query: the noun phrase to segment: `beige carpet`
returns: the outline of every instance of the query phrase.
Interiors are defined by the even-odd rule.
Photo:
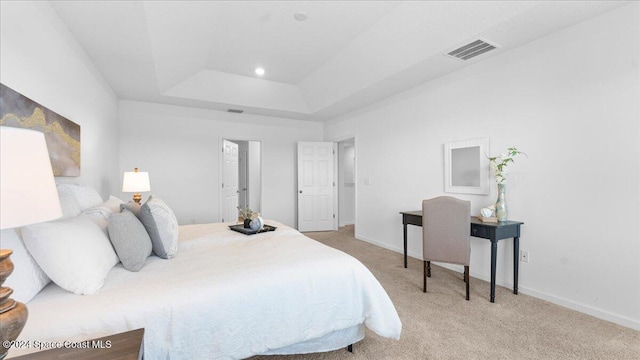
[[[370,269],[388,293],[396,308],[403,324],[403,332],[399,341],[383,338],[368,330],[364,340],[354,345],[353,354],[343,350],[315,354],[269,357],[265,356],[252,358],[261,360],[292,359],[617,359],[640,359],[640,332],[620,326],[522,294],[514,295],[508,288],[496,287],[496,303],[489,303],[489,283],[471,278],[471,301],[464,301],[464,285],[461,274],[432,265],[432,276],[428,281],[428,294],[422,293],[422,261],[409,258],[409,268],[404,270],[402,255],[355,239],[353,235],[353,226],[347,226],[336,232],[306,233],[310,237],[354,256]]]

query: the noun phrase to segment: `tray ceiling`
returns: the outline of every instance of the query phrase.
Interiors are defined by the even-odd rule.
[[[307,120],[322,121],[336,117],[429,80],[509,50],[622,5],[627,2],[604,1],[113,1],[50,1],[55,10],[120,98],[223,110],[231,108],[250,113]],[[480,38],[498,47],[494,50],[465,61],[446,56],[448,52]],[[263,76],[256,75],[254,69],[259,66],[266,70]],[[306,21],[295,20],[296,13],[304,13]]]

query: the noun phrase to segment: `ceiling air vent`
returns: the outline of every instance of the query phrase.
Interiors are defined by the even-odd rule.
[[[231,108],[227,110],[227,112],[232,113],[236,113],[240,114],[244,112],[244,110],[236,109],[231,109]]]
[[[470,43],[460,47],[446,54],[454,58],[465,61],[497,48],[498,46],[481,39],[479,39]]]

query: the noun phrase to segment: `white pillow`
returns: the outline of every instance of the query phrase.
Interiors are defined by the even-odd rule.
[[[74,217],[78,216],[81,212],[80,206],[74,193],[71,188],[67,186],[62,184],[57,184],[57,191],[63,214],[63,218],[67,218]]]
[[[121,204],[123,204],[123,201],[116,197],[110,196],[109,200],[98,205],[91,207],[87,209],[82,212],[84,214],[93,215],[101,217],[108,221],[112,214],[119,213],[121,212]]]
[[[11,249],[13,253],[10,258],[14,265],[14,269],[10,276],[6,279],[3,285],[13,289],[13,293],[10,297],[19,302],[27,303],[51,281],[29,253],[20,237],[20,229],[8,229],[0,231],[0,242],[5,249]]]
[[[61,287],[73,293],[87,295],[97,293],[103,285],[108,272],[119,261],[108,238],[92,221],[82,215],[78,217],[33,225],[22,228],[22,233],[25,245],[33,257],[51,280]]]
[[[87,185],[69,184],[57,184],[58,187],[66,188],[73,192],[80,207],[80,210],[83,211],[91,207],[101,204],[103,201],[100,195],[95,188]]]
[[[108,230],[108,226],[109,220],[100,215],[90,214],[82,214],[79,216],[88,218],[90,220],[100,228],[104,233],[107,237],[109,237]]]

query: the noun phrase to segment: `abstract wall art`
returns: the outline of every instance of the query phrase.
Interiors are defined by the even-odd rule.
[[[53,170],[55,176],[80,176],[81,156],[80,125],[73,122],[0,83],[0,126],[6,126],[30,129],[44,132]]]

